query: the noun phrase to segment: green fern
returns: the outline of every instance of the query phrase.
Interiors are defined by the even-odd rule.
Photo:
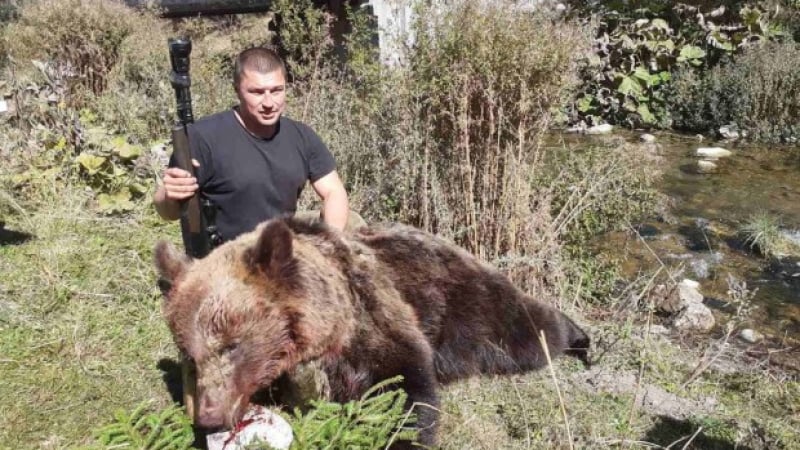
[[[406,413],[405,408],[407,394],[399,389],[375,394],[402,380],[400,376],[380,382],[368,390],[359,400],[342,404],[323,401],[312,401],[313,409],[304,415],[296,408],[294,412],[295,417],[291,420],[294,436],[291,450],[306,450],[315,449],[340,450],[374,449],[385,448],[390,441],[407,440],[415,440],[417,436],[416,430],[410,427],[416,423],[415,415]]]
[[[182,407],[174,405],[160,412],[147,412],[152,401],[144,401],[129,414],[119,411],[115,415],[115,422],[104,426],[96,430],[94,434],[99,443],[99,448],[113,449],[121,449],[125,448],[153,450],[178,450],[191,448],[194,438],[191,422],[184,412]]]

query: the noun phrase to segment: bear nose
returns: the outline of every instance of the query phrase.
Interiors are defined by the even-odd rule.
[[[224,427],[224,415],[220,404],[207,395],[202,395],[200,399],[199,408],[197,415],[197,425],[202,428],[211,429],[220,429]]]

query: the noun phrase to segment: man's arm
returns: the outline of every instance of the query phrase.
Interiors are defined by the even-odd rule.
[[[349,207],[347,194],[341,180],[336,171],[333,171],[312,183],[312,187],[321,199],[323,203],[322,208],[322,218],[325,223],[340,230],[344,229],[347,222]]]

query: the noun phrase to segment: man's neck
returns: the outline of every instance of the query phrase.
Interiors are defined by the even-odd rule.
[[[233,108],[236,118],[246,131],[253,136],[260,139],[271,139],[277,133],[278,123],[271,126],[264,126],[255,121],[247,120],[240,112],[238,106]]]

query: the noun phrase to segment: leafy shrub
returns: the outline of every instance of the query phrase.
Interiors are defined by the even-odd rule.
[[[796,69],[800,63],[800,45],[796,43],[769,43],[750,49],[728,63],[714,69],[704,76],[681,72],[674,83],[671,101],[675,126],[681,129],[705,132],[730,123],[735,123],[753,140],[768,142],[796,142],[800,136],[800,72]]]
[[[633,126],[669,127],[671,123],[669,86],[677,70],[689,73],[714,67],[720,61],[740,52],[757,42],[784,38],[786,33],[772,23],[773,17],[757,6],[748,6],[741,2],[728,2],[727,6],[707,10],[704,2],[697,6],[681,3],[651,0],[627,2],[574,2],[577,14],[599,23],[594,52],[582,68],[583,85],[574,102],[566,108],[570,121],[594,124],[605,121]]]

